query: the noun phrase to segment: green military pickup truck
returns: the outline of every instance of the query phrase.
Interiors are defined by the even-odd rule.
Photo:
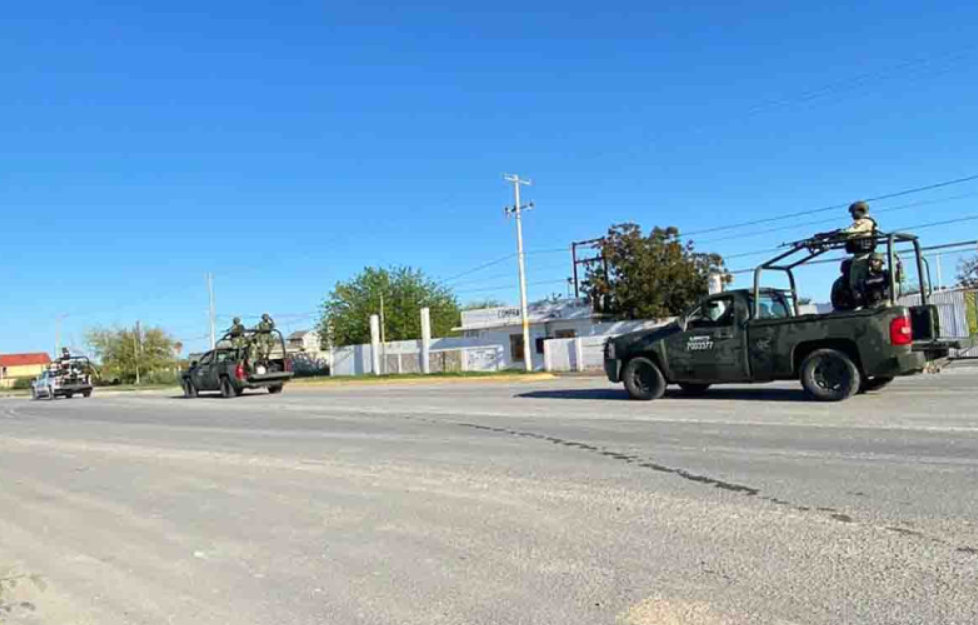
[[[216,343],[216,348],[205,353],[197,360],[191,361],[189,369],[181,375],[181,387],[186,398],[197,398],[202,391],[218,391],[224,399],[239,396],[249,389],[265,389],[273,395],[282,392],[284,385],[294,377],[291,360],[288,355],[283,337],[279,331],[273,329],[268,333],[271,337],[269,353],[263,354],[251,349],[258,333],[254,330],[247,330],[237,343],[229,333]]]
[[[677,384],[687,394],[701,394],[714,384],[763,382],[798,379],[809,397],[823,401],[842,401],[861,391],[877,390],[899,376],[922,372],[929,361],[944,359],[958,343],[940,340],[936,307],[927,304],[926,291],[921,306],[906,307],[897,305],[894,294],[898,291],[896,271],[882,271],[883,293],[879,305],[824,314],[799,314],[793,268],[833,249],[843,249],[838,242],[803,242],[756,269],[753,289],[725,291],[710,296],[666,326],[610,338],[605,345],[604,367],[611,382],[623,382],[631,398],[651,401],[662,396],[668,384]],[[891,267],[896,267],[896,245],[911,242],[917,255],[919,275],[925,275],[919,244],[915,236],[902,234],[878,235],[886,243]],[[761,279],[763,271],[785,271],[792,288],[788,289],[762,288]],[[791,258],[800,251],[808,252],[802,259]]]

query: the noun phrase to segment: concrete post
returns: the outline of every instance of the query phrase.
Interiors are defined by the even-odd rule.
[[[372,372],[378,376],[381,374],[380,359],[380,329],[379,316],[375,314],[370,316],[371,348],[371,356]]]
[[[573,346],[575,353],[575,370],[582,373],[585,369],[583,357],[583,340],[579,337],[574,339],[573,340]]]
[[[425,375],[430,373],[430,355],[431,335],[430,312],[429,308],[425,307],[420,310],[421,318],[422,344],[421,347],[421,363],[422,371]]]

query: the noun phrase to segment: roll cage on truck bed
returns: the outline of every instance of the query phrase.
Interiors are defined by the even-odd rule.
[[[809,398],[832,402],[887,385],[894,377],[922,372],[929,363],[947,358],[951,348],[961,347],[961,341],[941,340],[937,308],[929,303],[930,287],[918,237],[906,233],[878,233],[855,240],[841,235],[823,235],[789,244],[789,249],[755,268],[752,288],[726,291],[708,296],[670,325],[611,338],[605,345],[605,371],[612,382],[623,382],[632,399],[655,399],[662,396],[668,384],[677,384],[688,394],[703,393],[713,384],[800,380]],[[827,314],[801,314],[794,269],[812,262],[835,249],[861,255],[864,262],[880,243],[886,245],[883,265],[866,274],[854,299],[872,305],[843,307]],[[907,307],[898,303],[901,246],[912,246],[921,286],[921,305]],[[769,272],[786,274],[789,289],[763,288],[762,280]],[[848,289],[848,276],[844,283],[836,282]]]

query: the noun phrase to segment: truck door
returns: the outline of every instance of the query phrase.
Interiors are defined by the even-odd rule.
[[[686,316],[686,330],[668,338],[667,349],[673,377],[677,380],[707,382],[736,382],[749,380],[749,376],[746,364],[744,323],[747,315],[746,307],[742,301],[738,306],[736,296],[719,294],[706,300],[697,308]]]
[[[214,359],[215,352],[211,351],[206,353],[200,360],[192,375],[195,387],[199,390],[218,390],[216,370]]]
[[[776,291],[761,291],[756,313],[753,298],[749,297],[750,318],[747,331],[748,351],[752,376],[755,381],[767,381],[790,376],[792,372],[791,350],[786,348],[782,339],[793,323],[785,320],[791,319],[791,308],[783,295]]]

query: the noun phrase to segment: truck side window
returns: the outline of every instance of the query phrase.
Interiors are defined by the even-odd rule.
[[[759,301],[759,307],[757,319],[781,319],[790,317],[790,312],[784,299],[781,295],[773,293],[761,293]],[[754,313],[753,304],[753,298],[751,298],[751,313]]]
[[[687,317],[687,327],[691,329],[723,327],[733,325],[734,321],[734,303],[732,297],[723,297],[707,301]]]
[[[208,352],[201,358],[199,364],[203,365],[210,364],[214,357],[214,352]]]

